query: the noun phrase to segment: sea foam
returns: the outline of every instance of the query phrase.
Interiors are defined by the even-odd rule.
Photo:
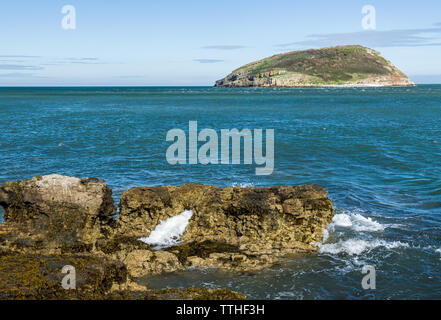
[[[348,213],[342,213],[334,215],[333,221],[330,225],[331,229],[337,226],[342,227],[346,227],[352,229],[356,231],[365,231],[369,232],[382,231],[385,229],[385,226],[375,221],[369,217],[365,217],[359,214],[347,212]]]
[[[318,243],[319,253],[325,253],[336,254],[345,253],[349,255],[359,255],[367,251],[380,247],[391,249],[401,247],[409,247],[408,243],[403,243],[399,241],[389,242],[382,240],[373,240],[351,239],[346,240],[340,240],[339,242],[335,243],[326,244]]]
[[[388,225],[383,225],[369,217],[366,217],[358,213],[346,211],[342,211],[341,213],[335,214],[332,221],[324,231],[323,236],[323,241],[320,243],[314,243],[318,248],[318,253],[339,254],[346,254],[352,256],[357,256],[373,249],[381,247],[387,249],[392,249],[400,247],[409,247],[408,243],[403,243],[399,241],[390,242],[380,239],[373,239],[367,233],[376,232],[382,232]],[[333,240],[332,243],[326,243],[332,236]],[[357,236],[353,238],[353,231],[357,232]],[[336,228],[338,228],[338,232],[336,232]]]
[[[169,247],[175,245],[179,243],[182,235],[185,231],[190,220],[193,214],[193,210],[186,210],[180,214],[163,221],[152,231],[148,237],[145,237],[138,239],[157,248],[164,248]]]

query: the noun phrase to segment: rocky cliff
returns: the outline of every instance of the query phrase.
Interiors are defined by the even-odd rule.
[[[339,46],[315,50],[295,51],[276,55],[248,64],[237,69],[223,79],[216,81],[215,87],[221,88],[246,87],[271,87],[275,88],[304,87],[375,87],[398,86],[412,86],[416,85],[390,62],[384,59],[379,52],[360,46],[354,45],[352,46]]]
[[[124,192],[121,198],[118,218],[114,220],[115,209],[110,190],[103,180],[92,178],[81,179],[56,175],[34,177],[28,180],[4,183],[0,188],[0,204],[5,210],[5,223],[0,223],[0,298],[123,298],[163,298],[178,297],[190,299],[217,298],[235,299],[244,298],[241,294],[222,289],[218,290],[198,289],[152,291],[138,284],[135,279],[148,275],[181,270],[191,266],[246,271],[267,267],[284,257],[314,252],[316,248],[311,243],[322,239],[324,229],[333,217],[332,203],[327,197],[327,191],[318,186],[280,186],[261,188],[219,188],[214,186],[194,185],[134,188]],[[169,247],[155,248],[139,239],[150,235],[161,223],[179,215],[187,210],[192,212],[179,241]],[[79,273],[79,289],[73,292],[65,292],[60,288],[61,267],[67,264],[76,266]]]

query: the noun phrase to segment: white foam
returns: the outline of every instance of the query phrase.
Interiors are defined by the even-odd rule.
[[[323,243],[327,241],[329,237],[329,231],[326,229],[324,229],[323,232],[323,239],[322,241]]]
[[[152,231],[148,237],[145,237],[138,239],[144,242],[151,245],[162,248],[170,247],[179,243],[182,235],[185,231],[190,220],[193,214],[193,210],[186,210],[180,214],[163,221]]]
[[[356,231],[369,231],[367,232],[383,231],[385,228],[385,226],[375,221],[369,217],[365,217],[359,214],[347,212],[347,213],[336,214],[333,219],[331,226],[331,231],[335,226],[351,228]]]
[[[437,252],[441,255],[441,248],[439,249],[437,249],[436,252]],[[441,261],[441,256],[440,258]]]
[[[240,183],[235,182],[230,186],[235,187],[246,188],[250,187],[254,187],[254,184],[252,183],[248,183],[244,182]]]
[[[347,214],[336,214],[333,218],[333,224],[336,226],[346,227],[350,227],[353,225],[351,219],[351,217]]]
[[[371,241],[359,239],[349,239],[347,240],[340,240],[339,242],[335,243],[326,244],[318,243],[319,251],[321,253],[325,253],[336,254],[345,253],[349,255],[359,255],[366,251],[368,251],[379,247],[383,247],[387,249],[391,249],[401,247],[409,247],[408,243],[403,243],[399,241],[389,242],[382,240],[371,240]]]

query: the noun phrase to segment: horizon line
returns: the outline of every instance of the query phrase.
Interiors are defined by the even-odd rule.
[[[53,87],[62,88],[70,88],[93,87],[132,87],[147,88],[152,87],[150,88],[171,87],[200,87],[211,88],[215,85],[0,85],[0,88],[55,88]],[[441,85],[441,82],[433,83],[420,83],[416,82],[415,85]],[[308,89],[308,87],[293,87],[291,88],[287,87],[279,89]],[[389,88],[387,87],[356,87],[359,88]],[[246,89],[253,89],[253,87],[246,87]],[[310,88],[315,89],[314,86]],[[262,89],[260,88],[254,88],[257,89]],[[394,86],[388,87],[390,88]]]

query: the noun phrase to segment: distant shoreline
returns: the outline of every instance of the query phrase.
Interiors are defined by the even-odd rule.
[[[198,86],[192,85],[157,85],[159,86],[149,85],[144,86],[142,85],[99,85],[63,86],[4,86],[0,85],[0,90],[3,89],[49,89],[54,88],[61,89],[76,88],[74,89],[89,88],[108,88],[106,89],[115,88],[161,88],[202,88],[209,89],[207,88],[220,89],[302,89],[329,88],[399,88],[417,87],[424,86],[440,86],[441,83],[416,83],[413,85],[406,86],[400,85],[401,86],[383,85],[332,85],[308,86],[280,87],[215,87],[212,85],[202,85]]]
[[[375,84],[343,84],[341,85],[310,85],[288,86],[257,86],[243,87],[239,86],[235,87],[236,86],[228,87],[219,87],[213,86],[213,88],[220,89],[218,88],[239,89],[250,89],[254,88],[265,89],[283,89],[306,88],[394,88],[400,88],[415,87],[419,84],[401,85],[391,85],[387,84],[383,85]]]

